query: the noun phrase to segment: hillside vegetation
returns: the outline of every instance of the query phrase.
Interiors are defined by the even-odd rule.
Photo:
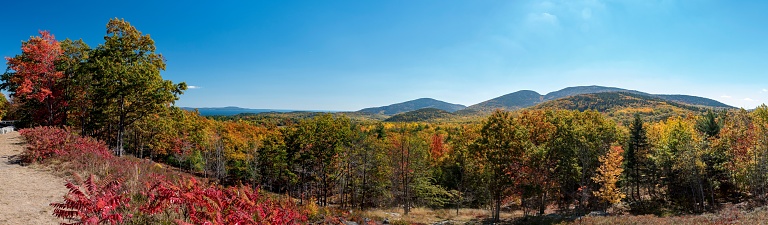
[[[433,121],[435,120],[451,118],[453,115],[446,111],[438,109],[432,108],[424,108],[426,109],[421,109],[413,111],[397,114],[383,121],[388,122],[420,122]]]
[[[453,104],[429,98],[422,98],[418,99],[400,103],[380,107],[368,108],[357,111],[361,113],[375,114],[394,115],[400,113],[412,111],[427,108],[431,108],[440,109],[449,112],[454,112],[466,108],[466,106],[457,104]]]
[[[646,121],[660,121],[677,116],[696,115],[705,112],[708,108],[683,104],[651,96],[625,92],[600,92],[602,93],[584,94],[578,95],[545,102],[532,108],[535,109],[559,109],[585,111],[586,110],[594,110],[602,113],[614,119],[622,124],[629,124],[635,114],[640,114]]]
[[[534,91],[524,90],[508,94],[492,99],[470,106],[467,108],[456,113],[459,114],[470,114],[475,113],[486,114],[491,112],[497,109],[507,110],[511,111],[520,109],[535,105],[542,101],[540,94]]]

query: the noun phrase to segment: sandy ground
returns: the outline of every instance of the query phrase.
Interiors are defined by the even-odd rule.
[[[12,162],[23,150],[22,140],[17,131],[6,134],[0,134],[0,224],[56,224],[66,221],[58,220],[52,215],[53,209],[49,204],[52,202],[62,201],[63,197],[66,193],[65,180],[35,166],[22,166]]]

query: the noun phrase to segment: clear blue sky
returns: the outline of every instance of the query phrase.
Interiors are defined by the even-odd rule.
[[[357,110],[365,107],[385,105],[425,97],[469,105],[522,89],[534,90],[543,94],[570,86],[583,85],[612,86],[654,93],[695,95],[712,98],[734,106],[752,108],[768,100],[768,1],[585,0],[561,1],[473,1],[419,0],[351,1],[192,1],[183,3],[156,1],[34,1],[8,1],[3,3],[0,17],[0,56],[12,56],[20,53],[20,43],[41,30],[49,30],[59,39],[80,37],[93,47],[103,42],[106,22],[111,18],[123,18],[154,39],[158,49],[167,59],[167,69],[162,76],[175,82],[185,81],[193,87],[182,96],[176,105],[198,107],[237,106],[250,108],[336,110]]]

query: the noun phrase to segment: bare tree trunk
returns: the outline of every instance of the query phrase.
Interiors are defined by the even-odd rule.
[[[120,96],[119,105],[119,118],[118,125],[117,138],[116,155],[119,156],[123,156],[124,152],[123,145],[123,137],[125,129],[125,111],[124,107],[125,103],[124,100],[124,96]]]
[[[541,198],[540,206],[539,207],[539,215],[544,215],[546,209],[546,205],[547,191],[543,191]]]

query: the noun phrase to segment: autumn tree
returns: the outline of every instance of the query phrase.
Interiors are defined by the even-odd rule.
[[[47,31],[40,31],[40,36],[31,37],[29,40],[22,43],[22,54],[12,57],[6,57],[8,68],[2,77],[2,89],[8,90],[13,98],[21,104],[24,108],[29,109],[32,117],[30,123],[49,126],[58,125],[62,125],[63,119],[67,115],[60,109],[67,104],[63,97],[62,82],[65,75],[56,68],[56,63],[63,52],[59,43],[54,36]]]
[[[654,149],[652,158],[658,171],[654,182],[664,187],[665,200],[670,201],[676,205],[694,211],[703,211],[714,204],[714,192],[713,177],[708,177],[707,170],[710,166],[706,158],[713,153],[703,143],[703,138],[695,129],[695,117],[682,118],[678,117],[654,124],[649,131],[649,139]]]
[[[351,126],[351,121],[346,117],[340,117],[336,118],[330,114],[325,113],[310,119],[303,120],[292,130],[286,136],[286,144],[288,148],[288,153],[294,163],[292,170],[298,177],[300,188],[305,190],[300,191],[301,195],[318,197],[320,204],[324,206],[328,204],[328,198],[334,189],[338,177],[336,173],[339,165],[339,160],[338,155],[344,146],[348,144]]]
[[[96,106],[93,110],[101,130],[107,136],[111,136],[116,155],[120,156],[124,154],[124,136],[127,127],[147,115],[173,103],[186,88],[186,83],[173,84],[170,80],[163,80],[159,72],[166,67],[163,56],[155,53],[156,49],[154,41],[147,35],[143,34],[125,20],[119,19],[111,19],[107,25],[107,33],[104,44],[97,47],[88,62],[94,67],[92,100]]]
[[[393,193],[399,205],[403,206],[404,214],[408,214],[413,206],[413,200],[414,196],[412,183],[423,175],[426,168],[426,162],[428,156],[427,141],[414,134],[418,131],[418,125],[412,127],[404,123],[398,125],[394,135],[388,135],[391,145],[389,156],[389,160],[393,169],[392,177]]]
[[[388,147],[386,140],[378,138],[377,130],[368,130],[362,126],[352,130],[351,141],[351,145],[345,147],[341,156],[344,156],[343,163],[340,193],[342,202],[342,206],[352,207],[356,207],[362,210],[367,208],[380,206],[387,202],[388,198],[390,182],[390,174],[392,174],[392,168],[389,164]]]
[[[616,186],[623,171],[622,165],[623,157],[623,148],[620,146],[613,146],[607,153],[599,158],[600,165],[597,170],[597,172],[592,180],[600,185],[600,189],[592,193],[604,202],[608,204],[618,204],[626,195]]]
[[[598,188],[597,184],[591,179],[599,165],[598,157],[604,155],[619,137],[618,131],[614,122],[607,119],[595,111],[584,111],[586,112],[558,110],[547,112],[547,118],[556,128],[553,135],[547,157],[556,160],[552,170],[553,178],[557,183],[560,206],[564,208],[577,202],[577,209],[581,210],[587,207],[592,203],[598,203],[591,197],[592,191]]]
[[[528,133],[522,126],[515,121],[511,113],[504,111],[497,110],[489,117],[484,121],[480,133],[480,137],[477,139],[474,152],[481,160],[485,165],[485,171],[488,175],[488,182],[493,204],[493,220],[498,223],[501,206],[505,198],[512,194],[516,176],[522,165],[524,152],[529,143],[526,142]]]
[[[521,186],[521,192],[522,202],[524,209],[524,214],[527,214],[529,208],[534,208],[538,204],[538,211],[539,215],[543,215],[549,201],[550,193],[555,191],[556,183],[553,169],[556,164],[557,159],[550,157],[549,152],[551,151],[552,143],[556,129],[555,125],[551,123],[547,117],[547,111],[541,110],[526,110],[519,113],[516,119],[525,129],[528,133],[527,135],[531,144],[525,151],[523,166],[519,170],[521,181],[516,185]]]
[[[87,62],[92,50],[82,39],[76,40],[66,39],[60,43],[63,53],[59,58],[57,62],[57,69],[63,73],[65,82],[63,83],[64,97],[68,104],[62,106],[67,113],[64,124],[80,128],[80,132],[87,135],[86,131],[90,125],[88,113],[92,107],[91,101],[93,92],[91,88],[93,71],[89,70]]]

